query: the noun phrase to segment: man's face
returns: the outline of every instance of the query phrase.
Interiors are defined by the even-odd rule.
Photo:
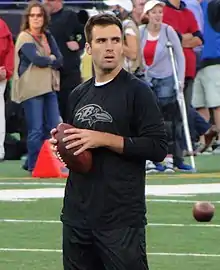
[[[61,0],[45,0],[43,1],[49,13],[51,14],[57,11],[57,6],[61,4],[60,3],[63,1]]]
[[[122,60],[123,47],[122,38],[122,34],[120,29],[117,25],[101,26],[97,25],[93,27],[92,34],[92,39],[91,44],[86,44],[87,52],[88,54],[92,55],[94,66],[100,70],[104,72],[109,73],[121,64]]]

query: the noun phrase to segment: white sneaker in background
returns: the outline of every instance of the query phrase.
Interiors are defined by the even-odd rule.
[[[212,147],[208,147],[204,152],[200,153],[197,154],[199,155],[212,155],[213,154],[213,150]]]
[[[167,156],[164,160],[164,164],[165,168],[164,172],[167,173],[173,173],[175,172],[173,162],[173,157],[171,156]]]
[[[4,153],[0,153],[0,162],[4,160],[5,154]]]
[[[156,166],[152,161],[148,160],[146,160],[145,169],[146,173],[148,174],[149,173],[153,173],[157,172],[156,167]]]
[[[220,145],[218,146],[216,146],[218,147],[214,149],[212,153],[216,155],[216,154],[220,154]]]

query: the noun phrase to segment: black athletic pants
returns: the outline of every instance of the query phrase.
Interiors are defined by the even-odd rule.
[[[77,229],[64,224],[63,227],[63,262],[64,270],[149,270],[147,261],[145,239],[145,228],[125,228],[110,230],[93,230]]]

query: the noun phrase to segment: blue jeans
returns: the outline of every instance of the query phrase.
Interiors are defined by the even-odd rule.
[[[44,141],[50,137],[50,133],[51,129],[56,127],[60,121],[59,117],[60,117],[58,106],[57,96],[55,92],[49,92],[49,93],[29,99],[23,102],[22,105],[24,110],[27,127],[28,134],[27,139],[27,144],[28,156],[26,165],[29,171],[31,171],[34,169],[39,153]]]
[[[190,133],[191,135],[192,143],[195,143],[198,138],[198,137],[203,135],[211,128],[211,124],[204,119],[196,110],[196,109],[191,106],[189,110],[189,117],[188,117]],[[186,145],[185,136],[184,139],[184,146],[183,144],[184,149],[186,149]]]
[[[151,81],[151,86],[158,100],[159,105],[163,114],[166,124],[166,128],[169,135],[169,154],[173,154],[174,164],[179,166],[183,161],[183,151],[181,146],[182,138],[182,123],[179,108],[177,101],[176,95],[175,84],[173,75],[162,79],[153,78]]]
[[[161,106],[165,106],[172,103],[175,103],[176,99],[176,92],[174,86],[174,81],[173,74],[172,76],[160,79],[154,78],[152,79],[150,83],[153,90],[157,98],[159,103]]]

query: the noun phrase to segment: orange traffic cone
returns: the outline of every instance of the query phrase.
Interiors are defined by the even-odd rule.
[[[52,151],[50,147],[51,147],[49,142],[50,141],[46,140],[43,145],[38,156],[38,158],[34,169],[32,173],[33,178],[34,177],[45,178],[65,178],[69,175],[69,171],[64,165],[55,155]]]

